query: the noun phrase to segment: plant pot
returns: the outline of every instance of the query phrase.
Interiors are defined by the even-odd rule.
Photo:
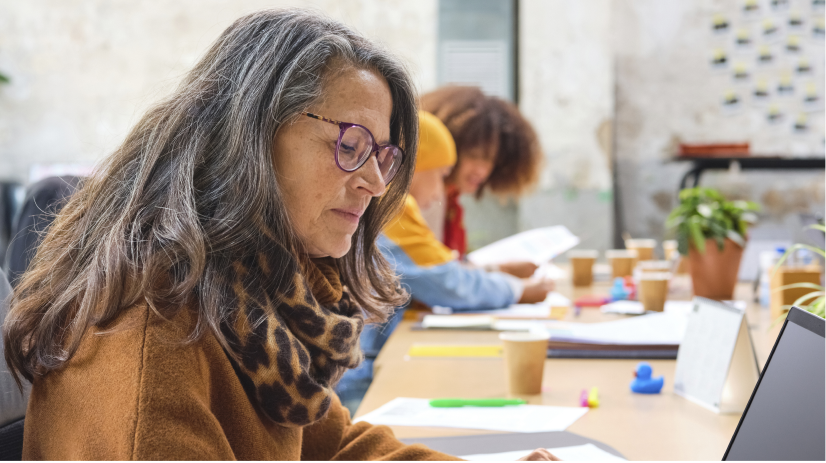
[[[729,238],[725,240],[724,249],[720,251],[715,240],[707,239],[705,245],[705,253],[701,254],[692,244],[689,250],[689,268],[693,284],[694,295],[716,300],[729,300],[733,299],[743,248]]]

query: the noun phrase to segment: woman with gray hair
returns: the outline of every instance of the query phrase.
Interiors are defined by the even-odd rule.
[[[417,113],[413,86],[403,66],[392,56],[339,23],[300,10],[263,11],[239,19],[225,31],[171,97],[151,109],[59,214],[13,295],[11,310],[3,327],[6,360],[18,383],[34,383],[25,424],[24,459],[193,459],[318,460],[333,459],[451,459],[421,446],[403,446],[387,428],[352,422],[332,390],[342,373],[362,361],[358,340],[365,321],[381,321],[407,298],[375,245],[376,237],[401,206],[410,182],[417,137]]]

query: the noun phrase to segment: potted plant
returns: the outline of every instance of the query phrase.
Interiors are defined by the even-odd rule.
[[[676,231],[676,238],[680,255],[687,256],[695,295],[718,300],[728,300],[733,298],[740,263],[747,236],[747,227],[755,222],[757,217],[755,211],[759,210],[759,205],[749,201],[728,201],[717,191],[710,188],[697,187],[682,190],[679,195],[680,203],[671,213],[666,222],[667,227]]]

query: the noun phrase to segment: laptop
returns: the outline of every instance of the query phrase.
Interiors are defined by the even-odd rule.
[[[784,323],[760,377],[722,460],[799,460],[826,461],[826,346],[824,339],[824,319],[793,306]]]

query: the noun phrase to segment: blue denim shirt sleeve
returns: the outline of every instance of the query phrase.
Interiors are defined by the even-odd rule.
[[[399,246],[383,235],[378,238],[378,246],[385,257],[396,270],[404,286],[411,294],[413,298],[427,305],[449,307],[457,311],[466,310],[478,310],[502,308],[517,302],[518,297],[514,291],[511,280],[516,278],[499,272],[491,272],[481,269],[473,269],[462,266],[458,261],[452,261],[441,265],[426,267],[416,265]]]

